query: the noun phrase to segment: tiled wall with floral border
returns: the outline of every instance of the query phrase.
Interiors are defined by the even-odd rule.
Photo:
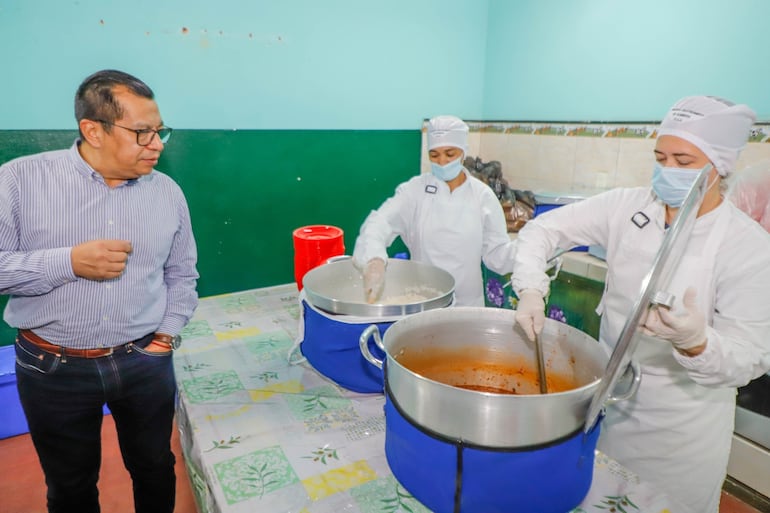
[[[631,123],[617,124],[595,123],[470,122],[469,156],[481,158],[484,162],[496,160],[501,162],[504,176],[512,188],[537,192],[586,196],[615,187],[649,185],[654,162],[653,151],[657,134],[657,123]],[[759,124],[754,127],[749,143],[742,153],[737,165],[738,170],[759,166],[770,168],[770,124]],[[425,137],[425,124],[423,124],[423,147],[422,172],[429,171]]]

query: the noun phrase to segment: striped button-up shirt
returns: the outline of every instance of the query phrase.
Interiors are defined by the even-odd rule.
[[[171,178],[157,171],[113,188],[79,155],[77,140],[70,149],[42,153],[16,159],[0,167],[0,294],[10,295],[3,319],[13,327],[29,329],[50,342],[72,348],[94,348],[115,346],[156,331],[172,335],[179,334],[197,307],[197,253],[187,204],[181,189]],[[70,261],[73,246],[95,239],[116,239],[130,241],[132,248],[124,271],[119,278],[100,281],[77,277]]]

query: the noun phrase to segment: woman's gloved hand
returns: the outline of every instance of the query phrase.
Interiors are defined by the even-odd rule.
[[[537,334],[540,334],[543,330],[545,318],[545,305],[544,300],[540,292],[534,289],[525,289],[520,293],[517,307],[515,315],[515,319],[525,332],[530,340],[534,342]]]
[[[683,299],[684,312],[676,314],[664,308],[656,307],[651,309],[644,324],[644,333],[670,341],[678,350],[687,352],[706,343],[706,323],[704,315],[698,310],[696,298],[698,293],[695,288],[689,287],[685,292]]]
[[[364,291],[367,303],[373,304],[379,299],[384,287],[385,267],[385,262],[380,258],[372,258],[366,265],[363,274]]]

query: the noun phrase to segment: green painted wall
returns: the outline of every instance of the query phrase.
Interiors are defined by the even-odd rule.
[[[308,224],[329,224],[344,229],[346,251],[351,253],[360,226],[367,214],[393,193],[396,185],[419,172],[421,137],[420,130],[383,131],[246,130],[240,131],[176,130],[157,167],[174,178],[186,193],[199,252],[199,293],[201,297],[294,281],[292,230]],[[31,153],[68,147],[77,135],[75,131],[0,131],[0,162]],[[13,332],[6,324],[0,324],[0,346],[13,343]],[[0,309],[4,308],[7,298],[0,296]],[[391,254],[404,246],[393,245]]]

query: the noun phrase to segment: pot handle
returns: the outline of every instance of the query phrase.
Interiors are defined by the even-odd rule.
[[[382,342],[382,340],[377,324],[372,324],[365,329],[360,336],[359,343],[360,350],[365,359],[370,363],[381,369],[383,368],[383,361],[377,358],[371,354],[368,343],[370,337],[373,337],[376,345],[385,353],[385,348]]]
[[[631,361],[627,366],[626,373],[630,370],[632,375],[631,382],[626,392],[618,396],[612,395],[605,400],[605,405],[609,405],[617,402],[631,398],[637,391],[641,381],[641,371],[639,363],[635,361]]]
[[[584,433],[589,433],[601,418],[606,407],[608,405],[631,398],[637,391],[640,384],[642,375],[639,363],[635,361],[631,361],[627,366],[623,375],[631,371],[632,375],[631,382],[626,392],[617,396],[611,395],[605,399],[601,408],[595,416],[587,416],[584,425]]]

